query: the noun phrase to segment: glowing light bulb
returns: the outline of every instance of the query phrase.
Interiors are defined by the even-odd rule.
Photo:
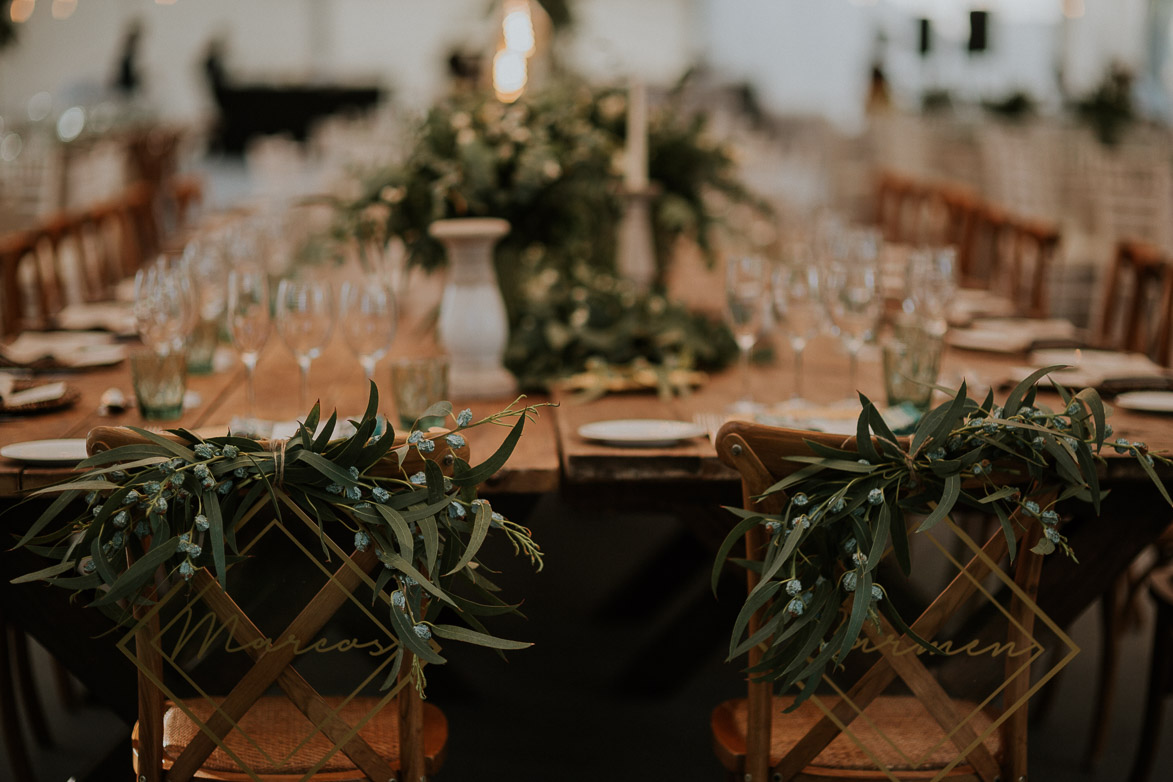
[[[51,8],[51,12],[54,19],[63,20],[68,18],[73,14],[77,7],[77,0],[54,0]]]
[[[10,18],[15,23],[22,23],[28,20],[31,16],[35,7],[35,0],[13,0],[10,9]]]
[[[506,4],[502,26],[505,48],[527,56],[533,53],[535,46],[535,35],[529,7],[527,0],[522,0],[518,2],[510,2]]]
[[[1082,18],[1085,13],[1085,5],[1084,0],[1063,0],[1062,11],[1065,17],[1071,19]]]
[[[498,99],[503,102],[509,103],[518,99],[524,90],[528,79],[527,61],[525,56],[518,52],[507,49],[501,49],[495,56],[493,62],[493,80],[494,90]]]

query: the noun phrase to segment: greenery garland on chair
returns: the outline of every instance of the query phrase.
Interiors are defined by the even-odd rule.
[[[934,646],[915,635],[888,597],[875,569],[889,545],[905,576],[912,570],[905,518],[922,518],[915,531],[930,530],[957,507],[971,507],[996,515],[1006,536],[1010,557],[1017,556],[1015,525],[1039,524],[1042,534],[1032,551],[1046,555],[1058,550],[1074,557],[1060,528],[1059,503],[1073,499],[1089,503],[1098,515],[1102,495],[1095,469],[1103,446],[1112,433],[1102,400],[1093,388],[1073,393],[1054,382],[1064,406],[1057,413],[1036,402],[1037,382],[1060,366],[1038,370],[1013,388],[1003,406],[995,406],[992,391],[980,404],[968,396],[964,383],[956,396],[923,416],[911,438],[896,438],[871,401],[861,395],[862,410],[857,423],[856,451],[808,442],[813,455],[792,458],[805,466],[770,487],[761,497],[779,494],[789,499],[780,515],[729,508],[742,519],[722,543],[711,574],[714,591],[726,558],[749,529],[764,525],[768,539],[759,584],[750,592],[732,630],[729,661],[761,643],[769,645],[751,675],[775,682],[781,691],[800,684],[795,707],[812,694],[828,666],[841,665],[858,640],[866,620],[878,624],[881,612],[897,630],[930,651]],[[1171,506],[1173,501],[1154,470],[1154,464],[1171,465],[1173,460],[1149,451],[1144,443],[1116,439],[1109,447],[1133,455]],[[749,618],[762,605],[769,605],[758,631],[746,638]],[[1054,489],[1054,500],[1043,507],[1037,500]],[[1026,489],[1004,483],[1011,479]]]
[[[171,430],[174,438],[131,428],[146,441],[95,454],[78,465],[85,473],[64,483],[32,492],[32,497],[57,496],[16,544],[58,562],[46,568],[15,578],[12,583],[43,581],[81,593],[97,593],[91,604],[120,621],[128,620],[130,606],[150,597],[159,568],[174,585],[190,580],[199,568],[209,568],[223,587],[241,553],[235,533],[257,510],[290,511],[317,531],[328,560],[327,537],[353,534],[353,547],[362,552],[373,546],[382,565],[371,597],[386,606],[399,647],[384,689],[393,684],[406,650],[412,652],[414,681],[422,693],[424,682],[420,661],[444,664],[440,639],[509,650],[531,645],[490,635],[479,617],[518,612],[502,599],[477,558],[488,535],[505,535],[515,550],[540,570],[543,557],[529,530],[494,511],[488,501],[476,498],[477,487],[504,466],[536,406],[511,406],[475,422],[469,409],[454,414],[448,402],[434,404],[420,420],[454,419],[452,430],[415,430],[396,448],[392,432],[377,435],[378,391],[372,383],[368,407],[349,438],[332,439],[338,422],[336,412],[319,429],[319,408],[316,404],[294,437],[276,449],[266,449],[256,441],[234,436],[202,438],[184,429]],[[475,467],[454,455],[450,479],[432,459],[422,459],[423,469],[410,475],[402,468],[411,450],[422,456],[465,448],[464,430],[481,425],[512,426],[498,450]],[[463,624],[441,623],[445,613]]]

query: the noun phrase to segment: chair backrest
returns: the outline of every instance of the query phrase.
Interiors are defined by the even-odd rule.
[[[1173,327],[1173,268],[1160,248],[1149,243],[1125,240],[1117,243],[1115,256],[1105,284],[1096,331],[1097,344],[1105,348],[1143,353],[1163,365],[1169,365],[1171,334]]]
[[[367,603],[382,565],[373,546],[364,550],[336,543],[327,535],[320,540],[337,558],[315,558],[307,581],[313,589],[304,606],[290,605],[293,584],[306,578],[306,568],[285,567],[251,586],[271,599],[249,616],[247,596],[227,593],[207,567],[196,571],[186,591],[181,583],[157,589],[155,603],[134,605],[133,652],[138,669],[139,718],[133,737],[136,778],[150,782],[190,780],[210,758],[220,763],[217,779],[257,779],[253,763],[292,762],[325,764],[334,755],[346,756],[353,765],[348,774],[326,764],[312,779],[349,779],[360,772],[370,779],[425,779],[435,770],[424,752],[446,743],[443,716],[435,706],[424,704],[412,680],[413,665],[425,663],[405,650],[394,689],[361,703],[355,692],[342,698],[320,695],[293,664],[308,651],[328,651],[350,643],[358,650],[377,641],[328,639],[319,633],[350,603]],[[179,700],[165,673],[165,662],[176,668],[181,649],[200,645],[199,625],[206,620],[227,634],[216,642],[232,658],[249,657],[255,665],[241,674],[238,660],[231,661],[225,696],[209,696],[185,671],[181,675],[201,697]],[[442,437],[426,457],[411,448],[401,465],[393,455],[374,471],[381,475],[409,474],[424,469],[425,457],[450,475],[457,458],[468,461],[468,445],[453,448]],[[251,526],[258,540],[276,525],[283,527],[278,544],[307,533],[295,519],[283,526],[267,512],[270,500],[265,494],[236,527]],[[97,427],[86,438],[90,455],[122,446],[148,443],[140,434],[123,427]],[[181,618],[206,614],[188,635],[188,624],[179,631],[182,644],[169,648],[178,625],[164,609],[169,593]],[[170,758],[164,748],[165,736],[182,735],[182,751]],[[321,534],[304,513],[296,513],[315,541]],[[281,689],[285,700],[263,697],[272,686]],[[155,584],[167,585],[164,568],[160,565]],[[293,619],[274,625],[269,612]],[[359,733],[368,724],[389,730]],[[279,595],[266,587],[275,581],[283,587]],[[187,719],[166,708],[171,700]],[[375,711],[393,715],[381,723]],[[244,735],[229,746],[234,730]],[[280,443],[261,442],[265,448],[280,447]],[[293,546],[309,556],[310,546]]]
[[[946,721],[958,717],[949,695],[931,679],[917,655],[880,650],[883,654],[849,686],[844,684],[843,697],[778,759],[771,759],[772,722],[775,718],[771,683],[748,678],[745,779],[795,778],[866,709],[898,676],[947,733]],[[722,426],[715,441],[720,460],[740,473],[745,509],[768,514],[778,513],[788,501],[783,491],[760,496],[776,483],[806,465],[789,458],[814,456],[810,442],[854,452],[856,438],[787,429],[736,421]],[[994,721],[1001,736],[1003,757],[994,757],[985,747],[983,740],[962,724],[949,735],[980,778],[992,782],[994,778],[1017,779],[1026,774],[1026,712],[1023,707],[1032,690],[1030,665],[1006,659],[1001,696],[1002,712]],[[972,557],[958,566],[957,573],[910,626],[916,634],[931,641],[973,598],[978,584],[992,573],[1001,573],[999,563],[1008,551],[1007,539],[999,527],[983,544],[970,542]],[[1016,524],[1018,554],[1011,583],[1016,584],[1008,613],[1008,644],[1021,643],[1030,636],[1036,615],[1030,610],[1037,587],[1042,558],[1028,550],[1038,538],[1038,525]],[[746,559],[760,561],[770,540],[762,524],[751,527],[745,534]],[[770,614],[769,602],[754,610],[746,635],[752,636]],[[752,670],[761,662],[768,640],[749,649],[747,669]],[[753,568],[746,568],[747,585],[750,591],[759,583],[759,573]],[[907,645],[908,639],[887,625],[883,634],[892,633]]]

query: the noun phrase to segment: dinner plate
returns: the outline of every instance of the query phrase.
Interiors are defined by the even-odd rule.
[[[0,448],[0,456],[31,464],[74,464],[87,458],[86,440],[82,438],[76,439],[56,439],[29,441],[11,444]]]
[[[661,447],[674,445],[682,441],[705,434],[705,429],[697,424],[678,420],[658,419],[621,419],[591,422],[578,428],[578,434],[586,439],[605,443],[610,445],[640,447]]]
[[[1134,391],[1120,394],[1113,399],[1113,404],[1118,407],[1129,410],[1144,412],[1173,413],[1173,391]]]

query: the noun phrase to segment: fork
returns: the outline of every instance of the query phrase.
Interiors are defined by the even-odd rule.
[[[705,429],[711,441],[715,444],[717,433],[721,427],[727,420],[727,416],[721,413],[702,412],[694,414],[693,422]]]

